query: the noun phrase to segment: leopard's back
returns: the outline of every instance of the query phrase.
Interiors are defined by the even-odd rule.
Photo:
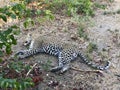
[[[52,70],[52,71],[56,71],[62,69],[62,72],[66,71],[69,67],[70,62],[75,60],[78,57],[80,57],[82,60],[83,61],[88,65],[95,68],[103,70],[108,68],[106,67],[109,67],[109,63],[106,64],[108,65],[101,67],[103,66],[99,66],[91,62],[85,57],[81,51],[78,46],[72,43],[69,43],[61,41],[59,38],[53,37],[43,36],[39,36],[39,37],[32,39],[30,45],[30,50],[26,50],[21,53],[23,53],[23,57],[27,57],[33,55],[37,53],[47,53],[51,55],[54,55],[58,57],[58,66],[53,69]],[[24,56],[25,55],[27,56]]]
[[[62,47],[66,46],[67,43],[62,42],[61,40],[56,38],[57,37],[50,37],[44,36],[40,36],[38,37],[33,40],[34,42],[33,49],[39,48],[39,47],[43,46],[43,47],[47,45],[51,45],[57,47]]]

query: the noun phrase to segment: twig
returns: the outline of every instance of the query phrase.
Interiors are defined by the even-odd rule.
[[[28,72],[27,71],[26,78],[28,76],[33,69],[37,64],[36,62]]]
[[[90,73],[88,72],[99,73],[103,73],[99,70],[88,70],[86,71],[78,69],[74,67],[71,67],[71,69],[77,71],[82,72],[86,72]]]
[[[115,76],[120,77],[120,75],[119,74],[115,74]]]

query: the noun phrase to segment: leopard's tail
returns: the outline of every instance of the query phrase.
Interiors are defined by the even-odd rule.
[[[88,65],[93,68],[101,70],[107,70],[110,66],[110,62],[108,60],[104,66],[98,65],[94,63],[89,60],[80,52],[78,53],[80,54],[78,54],[83,61]]]

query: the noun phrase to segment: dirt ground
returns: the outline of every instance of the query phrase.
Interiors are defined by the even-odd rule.
[[[102,74],[98,73],[90,72],[82,72],[70,69],[65,73],[61,75],[49,72],[49,70],[44,70],[44,71],[41,76],[44,78],[43,82],[40,82],[38,86],[34,89],[32,90],[120,90],[120,39],[120,14],[116,13],[111,13],[113,12],[117,12],[120,8],[120,0],[115,0],[113,3],[107,4],[107,8],[105,10],[101,9],[97,9],[95,13],[95,15],[88,23],[85,28],[87,34],[90,40],[91,41],[86,41],[78,37],[78,28],[79,28],[78,24],[69,17],[63,16],[56,14],[55,16],[55,20],[53,21],[49,21],[42,23],[38,24],[36,23],[34,27],[31,27],[28,29],[23,28],[22,23],[23,22],[19,23],[21,28],[21,34],[17,37],[18,39],[18,43],[17,45],[13,47],[14,52],[15,52],[21,49],[24,49],[23,45],[23,41],[24,41],[26,36],[28,33],[32,33],[34,37],[36,37],[40,35],[45,35],[49,36],[49,37],[54,35],[60,39],[64,41],[66,41],[74,43],[80,47],[83,52],[86,52],[86,48],[89,43],[90,42],[94,42],[98,47],[98,51],[96,51],[90,54],[95,62],[96,62],[100,60],[104,61],[109,60],[111,64],[109,69],[106,71],[101,71]],[[55,66],[57,62],[57,58],[54,57],[49,55],[36,55],[36,56],[25,59],[27,61],[40,63],[40,68],[43,70],[43,66],[41,66],[41,64],[47,63],[48,60],[52,62],[51,64]],[[79,62],[79,58],[74,62],[73,61],[72,66],[84,71],[91,70],[91,71],[95,69],[93,69],[81,62]],[[106,1],[102,1],[101,3],[106,3]],[[107,12],[112,12],[108,14],[104,13]],[[101,52],[102,54],[100,55],[97,53]],[[104,59],[100,58],[104,55]],[[102,50],[105,49],[105,51]],[[54,83],[55,85],[52,84]]]

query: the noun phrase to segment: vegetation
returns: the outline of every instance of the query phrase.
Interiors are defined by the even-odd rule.
[[[33,80],[29,77],[24,78],[25,76],[23,73],[27,72],[31,67],[29,65],[25,64],[22,62],[16,62],[10,61],[9,65],[8,63],[7,66],[3,66],[0,70],[1,74],[0,72],[0,87],[7,90],[9,88],[11,88],[15,90],[24,90],[31,86],[32,86],[35,84],[31,81]]]
[[[88,36],[87,36],[86,32],[85,32],[83,27],[80,27],[78,31],[79,37],[86,39],[84,40],[89,40]]]
[[[53,20],[54,18],[54,13],[61,12],[61,13],[70,17],[74,17],[74,19],[77,15],[80,19],[83,16],[93,16],[94,14],[93,2],[90,0],[35,0],[37,1],[27,0],[17,0],[19,1],[13,0],[14,4],[9,5],[11,6],[5,6],[1,8],[0,9],[0,18],[5,22],[7,22],[9,18],[13,19],[24,20],[23,26],[26,28],[32,25],[33,27],[34,23],[34,17],[36,17],[37,17],[37,20],[40,24],[42,22],[45,20]],[[0,75],[0,88],[7,90],[7,89],[20,90],[24,90],[34,85],[34,79],[30,77],[23,75],[23,72],[26,73],[31,69],[31,66],[29,65],[24,65],[24,63],[18,62],[13,61],[9,59],[6,60],[5,57],[7,57],[9,58],[12,53],[12,46],[17,44],[16,34],[17,35],[19,35],[20,31],[20,27],[16,25],[13,25],[9,27],[4,29],[5,28],[0,28],[1,29],[0,34],[0,60],[2,65],[3,62],[7,62],[8,63],[3,66],[1,65],[0,70],[1,74]],[[88,38],[85,32],[83,27],[80,27],[78,31],[79,36],[84,38],[88,40]],[[93,50],[97,48],[95,44],[90,43],[90,44],[88,47],[88,52],[92,52]],[[49,67],[51,62],[49,61],[42,67],[46,70],[48,70]],[[104,6],[100,6],[97,4],[95,5],[98,7],[104,8]],[[35,4],[36,5],[32,5],[34,1]],[[42,18],[36,16],[42,16]],[[14,74],[17,76],[12,76]],[[13,73],[12,75],[9,73]],[[116,12],[119,13],[119,12],[120,11]],[[33,6],[30,6],[31,5]]]
[[[91,1],[89,0],[73,0],[75,1],[71,0],[52,0],[50,3],[49,0],[45,0],[46,4],[48,4],[49,9],[50,7],[54,12],[58,12],[56,11],[61,10],[62,7],[65,11],[63,12],[65,13],[69,16],[71,16],[72,14],[72,17],[75,13],[79,14],[88,15],[93,15],[94,14],[93,11],[92,5],[93,5]]]
[[[5,66],[7,67],[1,66],[0,70],[1,74],[0,75],[0,88],[5,89],[11,88],[15,90],[24,90],[29,87],[33,85],[32,79],[31,79],[28,77],[21,77],[21,75],[17,77],[13,77],[14,74],[16,75],[17,73],[17,75],[21,74],[21,70],[25,69],[25,67],[22,67],[20,63],[13,62],[8,60],[11,63],[9,63]],[[5,22],[9,21],[8,20],[8,18],[17,19],[21,20],[19,19],[27,18],[25,22],[24,21],[24,26],[27,27],[29,23],[32,23],[33,25],[33,22],[30,17],[31,15],[32,10],[31,12],[31,10],[27,8],[25,2],[24,3],[20,2],[21,3],[17,3],[11,6],[6,6],[2,8],[0,8],[0,18]],[[6,54],[11,54],[12,52],[12,45],[16,45],[17,43],[17,38],[16,40],[15,35],[18,35],[20,31],[19,27],[17,25],[13,25],[11,26],[6,29],[2,29],[0,32],[0,55],[1,63],[5,61],[4,56],[5,58]],[[12,73],[13,75],[9,76],[7,75],[10,74]],[[8,70],[7,72],[5,71]]]
[[[47,60],[43,66],[42,64],[42,68],[46,71],[50,71],[49,70],[51,66],[51,63],[53,63],[49,60]]]
[[[95,50],[97,50],[97,45],[93,43],[89,43],[88,47],[87,48],[87,52],[91,53]]]

